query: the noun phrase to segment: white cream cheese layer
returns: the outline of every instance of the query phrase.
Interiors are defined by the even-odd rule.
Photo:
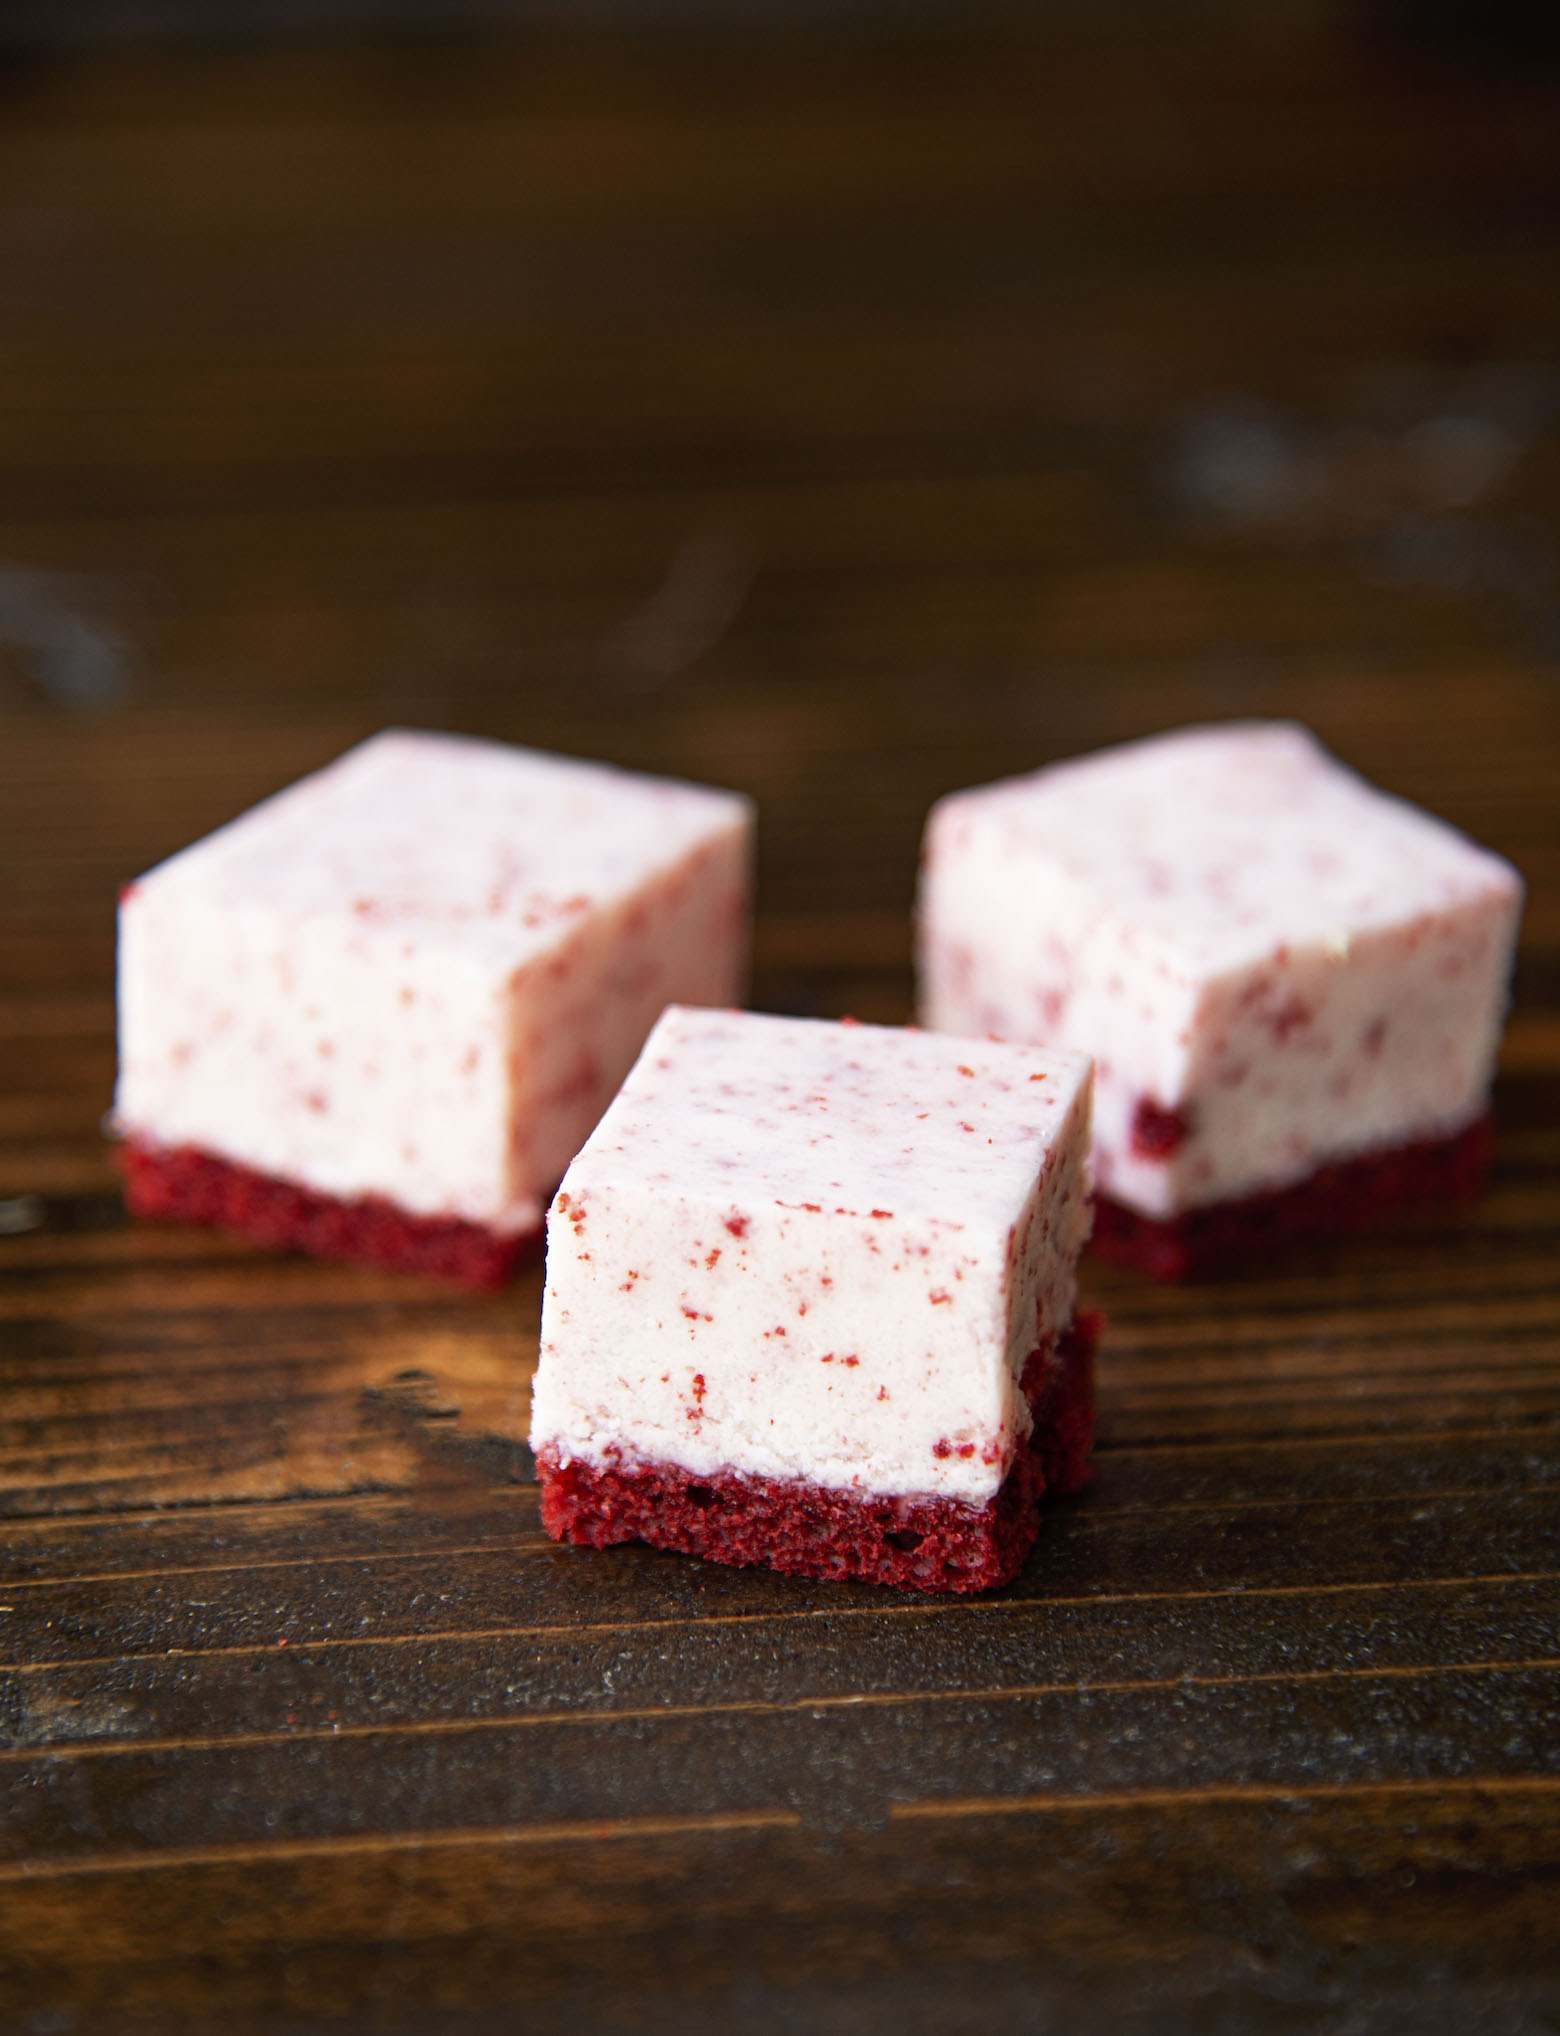
[[[1100,1191],[1155,1217],[1293,1182],[1336,1158],[1458,1131],[1484,1110],[1502,1026],[1523,888],[1512,867],[1439,821],[1368,786],[1295,725],[1256,723],[1189,729],[943,799],[928,819],[918,913],[921,1017],[934,1030],[1071,1045],[1096,1057],[1095,1158]],[[1142,1137],[1143,1108],[1175,1117],[1172,1136]]]
[[[1018,1381],[1029,1352],[1072,1320],[1077,1259],[1090,1227],[1088,1060],[1071,1053],[945,1039],[905,1030],[674,1008],[664,1015],[619,1094],[570,1168],[550,1211],[541,1355],[534,1391],[531,1445],[592,1462],[669,1461],[701,1475],[725,1469],[876,1493],[940,1495],[979,1505],[992,1498],[1031,1422]]]
[[[120,1070],[115,1113],[124,1132],[170,1148],[186,1144],[337,1197],[380,1194],[416,1214],[452,1215],[505,1230],[529,1229],[667,1002],[728,1003],[740,994],[747,962],[752,810],[739,796],[509,747],[448,736],[387,731],[159,866],[128,889],[120,909]]]

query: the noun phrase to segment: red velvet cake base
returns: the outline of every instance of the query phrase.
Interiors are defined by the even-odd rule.
[[[429,1274],[488,1289],[502,1284],[539,1241],[540,1230],[508,1236],[460,1219],[416,1216],[377,1196],[346,1201],[315,1192],[190,1147],[163,1149],[132,1139],[118,1150],[128,1209],[137,1217],[217,1226],[263,1244],[313,1255]]]
[[[1054,1352],[1033,1355],[1022,1380],[1034,1413],[1034,1431],[993,1500],[982,1508],[940,1498],[858,1493],[728,1471],[701,1478],[669,1462],[609,1468],[576,1460],[561,1466],[552,1450],[538,1454],[543,1524],[555,1539],[601,1548],[631,1540],[737,1565],[766,1564],[780,1571],[830,1579],[857,1579],[909,1589],[972,1593],[1006,1583],[1017,1573],[1038,1532],[1040,1494],[1073,1492],[1087,1481],[1094,1426],[1094,1354],[1103,1318],[1081,1313]]]
[[[1281,1190],[1218,1203],[1159,1221],[1101,1197],[1097,1198],[1092,1247],[1101,1258],[1135,1267],[1162,1281],[1174,1282],[1243,1267],[1291,1243],[1343,1237],[1369,1230],[1395,1209],[1436,1203],[1457,1204],[1471,1199],[1485,1183],[1493,1150],[1492,1123],[1487,1115],[1452,1137],[1379,1150],[1326,1166],[1305,1180]]]

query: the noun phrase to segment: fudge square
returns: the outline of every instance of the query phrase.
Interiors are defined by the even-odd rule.
[[[541,1223],[543,1206],[668,1002],[729,1004],[742,990],[748,945],[751,804],[739,796],[508,746],[444,735],[387,730],[164,863],[126,889],[120,908],[118,1124],[130,1206],[136,1214],[215,1222],[275,1244],[431,1271],[489,1285],[503,1278]]]
[[[1249,723],[1191,728],[943,799],[927,822],[918,913],[922,1022],[939,1031],[1072,1045],[1095,1055],[1096,1249],[1169,1279],[1230,1266],[1287,1237],[1337,1234],[1363,1227],[1396,1202],[1462,1198],[1480,1185],[1489,1158],[1488,1099],[1523,891],[1512,868],[1436,819],[1368,786],[1295,724]]]
[[[973,1591],[1009,1580],[1035,1540],[1041,1491],[1072,1491],[1085,1481],[1093,1430],[1093,1318],[1075,1315],[1076,1263],[1090,1225],[1090,1062],[1070,1052],[963,1041],[874,1026],[672,1008],[566,1177],[549,1213],[542,1336],[531,1423],[546,1527],[555,1538],[599,1547],[633,1538],[727,1562],[925,1589]]]

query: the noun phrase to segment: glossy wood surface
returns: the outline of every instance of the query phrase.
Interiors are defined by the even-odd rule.
[[[127,53],[13,68],[0,101],[0,1533],[0,2028],[86,2030],[1533,2030],[1560,2014],[1560,577],[1552,521],[1560,502],[1560,94],[1552,80],[1301,33],[1095,31],[771,43],[519,41]],[[127,1227],[98,1121],[111,1096],[113,896],[141,868],[388,720],[458,727],[744,787],[763,809],[756,1004],[897,1021],[912,1008],[907,918],[921,818],[939,792],[1189,718],[1297,714],[1364,771],[1507,852],[1532,885],[1489,1195],[1475,1210],[1186,1292],[1090,1271],[1109,1316],[1095,1484],[1053,1514],[1021,1580],[985,1601],[946,1603],[545,1541],[523,1446],[539,1276],[498,1297],[262,1255],[213,1234]]]

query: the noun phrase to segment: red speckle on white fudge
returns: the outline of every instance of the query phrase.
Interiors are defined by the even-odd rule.
[[[563,1461],[672,1463],[699,1477],[724,1470],[864,1491],[937,1495],[983,1505],[993,1497],[1031,1423],[1019,1382],[1029,1352],[1072,1321],[1076,1262],[1090,1226],[1088,1059],[1068,1052],[941,1039],[914,1031],[675,1008],[665,1014],[622,1090],[571,1167],[549,1216],[547,1284],[530,1441]],[[570,1219],[583,1193],[590,1197],[592,1258],[584,1261]],[[961,1112],[976,1114],[984,1131],[977,1146],[964,1137]]]
[[[1373,789],[1292,724],[1247,723],[1185,730],[944,799],[928,818],[918,915],[921,1019],[936,1030],[1073,1045],[1096,1055],[1096,1166],[1101,1192],[1154,1218],[1288,1184],[1351,1154],[1456,1133],[1484,1111],[1500,1035],[1523,888],[1512,867],[1436,819]]]
[[[739,796],[496,744],[395,730],[374,738],[128,886],[120,910],[120,1073],[115,1112],[124,1131],[159,1148],[193,1147],[332,1197],[382,1196],[415,1215],[455,1216],[502,1232],[527,1230],[668,1001],[728,1005],[744,977],[752,808]]]

